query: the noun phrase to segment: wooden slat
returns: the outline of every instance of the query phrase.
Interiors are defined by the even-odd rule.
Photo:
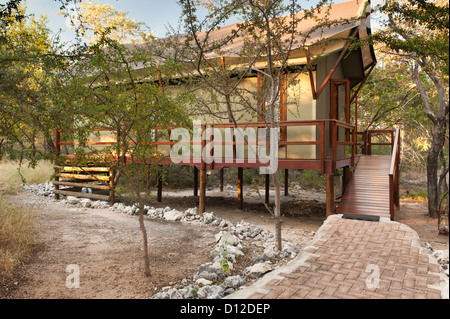
[[[53,192],[56,194],[70,196],[86,198],[92,199],[105,201],[109,201],[109,196],[107,195],[90,194],[86,193],[76,192],[60,190],[54,190]]]
[[[55,185],[66,186],[78,187],[83,188],[83,187],[95,189],[104,190],[110,190],[110,186],[108,185],[100,185],[84,183],[80,183],[61,181],[53,181],[54,186]]]
[[[107,167],[78,167],[60,166],[56,166],[55,169],[63,171],[82,172],[109,172],[111,168]]]
[[[109,176],[91,175],[74,174],[70,174],[60,173],[61,174],[56,174],[57,177],[64,178],[77,179],[82,180],[105,181],[109,181]]]

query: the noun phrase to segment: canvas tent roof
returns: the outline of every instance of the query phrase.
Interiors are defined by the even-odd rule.
[[[323,7],[321,11],[317,16],[320,19],[326,16],[329,21],[340,21],[340,23],[334,23],[330,26],[322,28],[316,28],[316,20],[311,18],[303,19],[304,12],[300,12],[295,15],[299,22],[296,29],[301,33],[294,40],[295,46],[290,50],[297,51],[293,55],[295,62],[288,64],[306,64],[306,56],[304,52],[304,47],[310,47],[313,56],[313,51],[318,42],[335,37],[337,38],[348,37],[355,27],[360,27],[359,36],[364,36],[370,32],[370,26],[365,14],[370,6],[370,1],[366,0],[353,0],[342,2]],[[235,58],[240,56],[239,53],[243,48],[245,43],[244,37],[240,36],[221,48],[220,52],[209,52],[205,54],[205,58],[210,59],[214,59],[222,57]],[[210,42],[218,41],[230,35],[230,34],[239,27],[236,23],[211,31],[208,35]],[[133,44],[125,44],[130,49],[150,46],[158,50],[160,41],[174,40],[170,38],[153,40],[151,43]],[[318,49],[321,55],[343,50],[342,49],[347,41],[341,40],[327,46],[326,53]],[[365,53],[367,63],[364,63],[364,70],[375,61],[373,52],[373,48],[362,48]],[[175,53],[175,47],[173,50],[167,49],[167,46],[161,46],[166,50],[162,52],[160,58],[164,56],[168,57]],[[182,44],[185,39],[185,35],[178,35],[175,41],[178,44]],[[134,67],[137,70],[146,68],[138,62]],[[205,32],[201,32],[197,34],[199,38],[205,37]],[[309,34],[305,40],[303,34]],[[286,34],[286,39],[290,36]]]
[[[351,30],[360,25],[360,17],[365,18],[365,14],[368,2],[361,0],[353,0],[325,6],[317,16],[318,19],[326,18],[330,21],[342,22],[329,27],[319,28],[314,30],[317,24],[316,19],[308,18],[304,18],[304,12],[300,12],[296,14],[295,19],[299,22],[297,26],[297,31],[301,32],[294,40],[295,45],[292,49],[296,49],[313,45],[319,41],[340,35]],[[230,43],[222,48],[223,52],[219,54],[213,52],[208,54],[207,58],[226,57],[237,57],[239,52],[244,48],[244,37],[237,37]],[[222,39],[231,34],[232,30],[238,29],[237,23],[212,31],[209,35],[209,41],[216,41]],[[204,37],[205,32],[199,32],[199,38]],[[304,34],[309,35],[305,40]],[[289,34],[284,37],[288,38]]]

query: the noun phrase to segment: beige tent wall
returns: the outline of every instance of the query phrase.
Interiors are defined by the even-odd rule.
[[[303,121],[316,119],[316,102],[312,96],[310,80],[308,74],[302,73],[288,75],[287,102],[287,121]],[[258,106],[257,98],[251,92],[257,92],[257,77],[244,78],[239,87],[238,94],[234,94],[231,101],[234,111],[235,119],[237,123],[253,123],[258,122],[258,114],[256,110]],[[298,159],[316,159],[316,146],[295,146],[291,145],[287,147],[280,147],[279,152],[279,158]],[[301,127],[289,127],[287,130],[287,141],[317,141],[316,126],[303,126]],[[210,93],[206,93],[206,91],[199,90],[194,93],[207,102],[211,111],[216,112],[222,116],[226,115],[226,105],[224,97],[215,94],[211,97]],[[229,119],[221,119],[209,114],[203,114],[192,117],[204,123],[229,123]],[[180,93],[180,89],[176,87],[166,87],[165,90],[174,94]],[[244,146],[244,156],[236,156],[237,159],[248,158],[248,146]],[[219,128],[223,141],[225,141],[225,130]],[[164,146],[159,149],[164,153],[168,153],[169,148]],[[221,151],[225,156],[226,150],[224,145]],[[215,145],[216,152],[221,152]],[[209,135],[207,138],[207,144],[209,141]]]
[[[316,101],[313,99],[309,75],[304,73],[302,74],[292,74],[288,76],[287,101],[287,121],[299,121],[316,120]],[[287,132],[287,142],[306,141],[316,141],[316,126],[300,126],[296,127],[288,127]],[[287,159],[316,159],[316,146],[313,145],[309,146],[297,146],[289,145],[287,148]],[[284,158],[286,156],[281,149],[280,152],[280,158]]]

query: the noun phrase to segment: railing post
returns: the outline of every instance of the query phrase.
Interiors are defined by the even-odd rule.
[[[320,143],[321,169],[321,174],[324,174],[325,172],[325,122],[322,121],[320,124],[321,126],[321,138]]]
[[[357,144],[357,133],[356,126],[353,130],[352,135],[352,151],[351,166],[353,167],[355,164],[355,160]]]
[[[394,218],[394,181],[394,177],[391,173],[389,176],[389,204],[390,218],[393,222]]]
[[[327,218],[335,213],[335,204],[334,183],[334,173],[330,174],[326,174],[326,214]]]
[[[337,126],[336,121],[331,121],[330,123],[331,127],[332,145],[332,174],[333,172],[333,175],[336,170],[337,151]]]

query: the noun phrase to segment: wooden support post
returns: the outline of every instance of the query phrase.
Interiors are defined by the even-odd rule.
[[[61,152],[60,137],[60,131],[58,130],[56,130],[55,139],[55,145],[56,157],[57,157],[59,156]],[[57,175],[59,173],[59,169],[55,168],[55,176],[54,180],[57,182],[59,181],[59,177]],[[55,193],[55,199],[58,200],[60,199],[60,195],[57,193]],[[59,185],[55,185],[55,190],[58,191],[59,189]],[[55,166],[57,166],[57,164],[58,158],[56,158],[55,161]]]
[[[157,190],[157,200],[158,202],[162,202],[162,191],[163,183],[162,178],[161,167],[158,171],[158,175]]]
[[[334,181],[334,174],[327,174],[326,177],[326,214],[327,218],[330,216],[334,214],[335,206]]]
[[[243,169],[244,168],[240,167],[238,169],[238,195],[239,209],[243,209]]]
[[[285,169],[285,173],[284,186],[284,192],[285,196],[288,196],[289,194],[288,188],[289,182],[289,170],[287,169]]]
[[[201,170],[200,168],[200,187],[199,206],[199,214],[202,215],[205,213],[205,202],[206,192],[207,176],[206,169],[202,168]]]
[[[114,205],[115,197],[115,169],[113,168],[111,168],[109,172],[109,203],[111,206]]]
[[[219,179],[220,185],[219,183],[220,192],[223,192],[224,188],[224,168],[222,168],[219,173]]]
[[[197,167],[195,165],[194,168],[194,197],[198,197],[199,178],[199,171]]]
[[[265,203],[268,204],[270,203],[270,176],[271,178],[270,174],[266,174],[265,177]]]
[[[350,180],[350,168],[351,167],[347,166],[343,168],[343,189],[345,190]]]

